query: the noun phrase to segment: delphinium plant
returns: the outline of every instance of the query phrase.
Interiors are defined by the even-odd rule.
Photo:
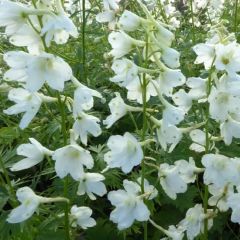
[[[18,1],[1,0],[0,4],[1,48],[1,82],[0,86],[2,105],[0,137],[1,143],[0,167],[1,171],[1,216],[0,221],[1,239],[130,239],[205,239],[238,239],[240,218],[240,161],[238,148],[240,135],[240,86],[239,82],[240,62],[240,46],[238,42],[238,1],[201,1],[133,0],[76,1],[46,0]]]

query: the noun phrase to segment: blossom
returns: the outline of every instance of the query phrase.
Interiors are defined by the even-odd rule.
[[[179,172],[178,167],[173,165],[171,167],[169,164],[165,163],[160,165],[158,176],[160,180],[160,183],[166,194],[172,199],[176,199],[177,195],[177,193],[183,193],[187,191],[187,183],[184,181]]]
[[[126,87],[128,91],[127,96],[128,99],[131,100],[136,100],[138,103],[143,104],[143,89],[142,84],[143,86],[143,82],[142,80],[141,82],[139,78],[135,78],[133,82],[132,80]],[[149,101],[151,96],[157,96],[157,93],[153,83],[154,81],[156,85],[157,83],[158,82],[151,80],[153,81],[149,81],[146,86],[146,101]],[[146,77],[146,80],[150,79],[150,77],[148,74]]]
[[[149,194],[150,195],[146,198],[149,200],[151,200],[155,198],[156,196],[157,198],[158,193],[157,189],[152,185],[151,186],[147,179],[144,178],[143,181],[144,188],[144,192]],[[140,176],[137,180],[137,181],[141,186],[142,180],[142,179]]]
[[[111,68],[115,73],[116,74],[114,77],[110,78],[110,81],[113,82],[117,83],[120,86],[126,87],[129,84],[134,81],[140,81],[138,75],[138,69],[137,65],[134,64],[133,61],[131,61],[125,58],[121,58],[123,59],[118,59],[114,60],[114,61]]]
[[[25,4],[13,2],[11,1],[5,0],[0,2],[0,26],[2,27],[6,27],[5,32],[8,35],[12,35],[18,31],[23,26],[28,22],[28,18],[30,14],[32,14],[37,11],[33,8],[31,8]]]
[[[108,167],[113,168],[117,167],[122,169],[121,170],[125,173],[129,173],[132,169],[135,166],[139,165],[141,162],[143,158],[143,152],[141,146],[135,137],[130,134],[131,133],[126,132],[123,136],[118,135],[112,136],[108,139],[107,145],[110,150],[110,151],[105,154],[104,157],[104,161],[107,163]]]
[[[184,230],[182,226],[178,226],[176,227],[172,225],[170,226],[169,226],[168,230],[164,230],[164,232],[163,230],[164,234],[168,236],[168,238],[163,238],[159,240],[162,240],[170,239],[173,240],[182,240],[184,236]]]
[[[74,118],[78,116],[78,113],[80,113],[84,110],[86,111],[91,109],[93,107],[94,101],[93,97],[103,98],[102,97],[102,96],[98,91],[91,89],[86,86],[82,84],[76,79],[72,79],[77,88],[76,89],[74,92],[73,111]]]
[[[180,90],[176,92],[172,95],[172,99],[176,105],[177,105],[182,109],[183,109],[184,112],[187,112],[192,106],[192,98],[189,93],[186,93],[185,90],[181,89]]]
[[[108,40],[111,45],[113,49],[111,50],[109,54],[115,58],[120,58],[132,51],[135,46],[137,46],[141,47],[145,46],[145,42],[138,40],[134,39],[122,31],[114,31],[109,34]]]
[[[78,35],[78,31],[76,27],[70,18],[63,12],[62,12],[57,15],[52,15],[54,14],[49,15],[45,15],[43,18],[43,27],[41,31],[41,35],[44,36],[45,34],[45,41],[47,46],[49,47],[51,43],[52,39],[53,40],[58,44],[64,44],[67,42],[70,35],[77,39]]]
[[[62,91],[64,87],[64,82],[70,80],[72,75],[72,71],[69,65],[61,58],[48,53],[42,53],[36,56],[20,51],[12,51],[4,54],[4,58],[5,62],[9,65],[10,69],[5,74],[5,79],[13,81],[18,81],[26,83],[26,87],[29,91],[33,92],[38,91],[42,86],[46,81],[50,87],[57,90]]]
[[[45,155],[51,155],[52,153],[51,151],[41,145],[38,141],[33,138],[29,138],[29,141],[32,143],[25,144],[21,144],[17,149],[17,154],[23,156],[27,157],[14,164],[13,165],[10,169],[12,171],[18,171],[29,168],[36,165],[42,161],[43,161]]]
[[[232,118],[229,116],[228,115],[228,119],[222,123],[221,123],[220,127],[221,135],[223,138],[226,145],[230,145],[232,142],[233,137],[238,138],[240,138],[240,121],[237,121]]]
[[[235,193],[231,194],[228,198],[227,202],[227,206],[231,208],[232,210],[231,221],[235,223],[240,223],[240,213],[239,215],[240,209],[239,203],[240,199],[240,193]]]
[[[189,240],[192,240],[201,233],[203,232],[204,226],[204,220],[206,217],[206,213],[205,215],[204,210],[201,204],[197,204],[192,208],[191,208],[187,211],[186,216],[180,223],[179,225],[186,229],[187,233],[187,236]],[[209,219],[208,222],[208,229],[210,229],[213,223],[212,219]]]
[[[111,9],[115,10],[115,11],[119,9],[119,2],[122,0],[104,0],[103,2],[105,10],[106,9]]]
[[[201,99],[207,96],[207,79],[205,79],[198,77],[191,77],[187,79],[186,84],[190,89],[190,91],[188,93],[192,99],[197,100]]]
[[[210,108],[209,110],[212,118],[219,121],[224,121],[228,119],[229,114],[234,113],[239,111],[240,97],[240,95],[236,96],[238,95],[231,94],[230,89],[225,88],[225,86],[221,85],[219,85],[216,89],[213,85],[211,92],[208,98],[208,102],[210,103]]]
[[[200,64],[203,63],[206,70],[210,69],[213,63],[215,55],[215,49],[214,45],[210,44],[201,43],[196,45],[193,48],[194,51],[197,55],[197,57],[194,63],[196,64]]]
[[[189,135],[190,135],[190,137],[193,142],[190,146],[189,149],[197,152],[201,152],[205,151],[206,139],[206,133],[199,129],[195,129],[191,131]]]
[[[110,216],[110,220],[117,224],[119,230],[121,230],[125,229],[129,227],[133,224],[134,220],[141,221],[145,221],[149,220],[150,212],[144,203],[142,198],[138,195],[141,190],[139,185],[133,182],[124,179],[123,184],[124,190],[122,190],[112,191],[108,193],[108,198],[112,205],[114,205],[116,208],[111,212]]]
[[[98,14],[97,13],[96,20],[101,23],[108,22],[109,24],[109,29],[113,30],[115,27],[115,21],[116,23],[115,15],[119,9],[119,2],[122,0],[104,0],[103,3],[104,7],[104,11]]]
[[[180,107],[176,107],[173,105],[169,103],[166,100],[162,101],[162,102],[165,107],[163,111],[163,122],[168,124],[171,125],[176,125],[180,123],[180,122],[184,120],[185,115],[185,111],[181,108]]]
[[[118,23],[120,28],[125,31],[129,32],[137,30],[143,20],[138,16],[130,11],[126,10],[122,13],[122,14],[120,18]]]
[[[176,70],[168,69],[168,68],[166,69],[160,73],[158,80],[159,85],[159,89],[161,93],[167,96],[171,96],[174,88],[178,86],[180,86],[184,84],[186,80],[185,76],[182,74],[180,70]]]
[[[18,114],[23,112],[24,113],[19,125],[21,129],[23,129],[27,127],[35,116],[39,110],[42,103],[42,99],[38,93],[32,93],[22,88],[15,88],[10,90],[8,96],[9,100],[14,101],[16,104],[3,111],[5,114],[10,115]]]
[[[207,154],[202,157],[202,163],[205,167],[206,168],[204,174],[204,183],[207,184],[213,184],[217,187],[224,187],[227,183],[231,183],[238,174],[233,160],[223,155],[217,154]]]
[[[103,196],[107,191],[105,185],[101,182],[106,178],[102,175],[97,173],[84,173],[79,180],[79,184],[77,194],[81,196],[82,195],[87,194],[91,200],[96,200],[95,194],[99,196]]]
[[[51,198],[47,198],[36,195],[31,188],[27,187],[22,187],[17,190],[16,195],[18,199],[21,203],[18,207],[14,208],[8,216],[7,221],[7,222],[12,223],[19,223],[24,221],[31,217],[38,208],[40,204],[41,203],[50,202],[55,200]]]
[[[172,48],[167,47],[162,49],[162,53],[161,57],[163,61],[168,67],[176,69],[175,68],[181,67],[180,66],[180,61],[179,63],[180,54],[179,52]]]
[[[166,28],[162,26],[162,24],[156,21],[155,23],[154,21],[155,29],[156,27],[155,34],[155,35],[157,42],[161,43],[159,45],[166,47],[172,46],[171,45],[174,39],[174,34]]]
[[[102,132],[100,127],[99,125],[100,119],[91,115],[89,115],[83,112],[79,113],[74,123],[73,128],[76,138],[80,137],[81,141],[84,145],[87,145],[88,137],[88,135],[89,133],[95,137],[99,136],[101,133]]]
[[[83,176],[84,170],[83,166],[85,166],[89,169],[91,169],[92,168],[94,164],[93,159],[90,153],[86,150],[76,144],[71,144],[58,149],[53,152],[52,158],[55,162],[55,170],[57,174],[60,178],[63,178],[69,174],[71,175],[73,179],[78,180]]]
[[[189,162],[185,160],[179,160],[174,163],[176,165],[180,175],[181,175],[182,179],[187,183],[194,183],[196,179],[196,174],[203,171],[205,169],[203,169],[196,167],[195,162],[193,158],[189,158]]]
[[[233,193],[233,186],[231,185],[227,185],[223,187],[217,187],[214,185],[209,185],[208,190],[211,195],[212,195],[208,200],[208,204],[211,206],[217,206],[220,211],[224,212],[228,210],[229,209],[229,205],[228,202],[229,198]]]
[[[168,124],[164,122],[161,122],[161,126],[156,129],[157,137],[158,140],[160,144],[164,151],[166,151],[168,146],[169,146],[169,150],[168,151],[169,153],[173,151],[176,146],[180,141],[182,137],[182,133],[181,130],[174,125]]]
[[[215,64],[214,64],[218,70],[223,70],[227,71],[230,75],[240,71],[240,49],[239,45],[234,42],[233,42],[226,45],[221,44],[217,44],[215,48],[216,50],[216,57]]]
[[[111,116],[110,114],[103,122],[104,125],[107,125],[106,128],[110,128],[113,124],[125,115],[126,115],[129,109],[128,105],[124,103],[124,101],[119,93],[115,93],[116,97],[112,99],[109,103],[109,107],[111,112]]]
[[[91,217],[90,217],[92,214],[92,210],[88,207],[77,207],[75,204],[73,207],[72,205],[70,217],[71,226],[75,227],[78,225],[83,229],[88,229],[86,228],[92,227],[96,225],[96,221]]]

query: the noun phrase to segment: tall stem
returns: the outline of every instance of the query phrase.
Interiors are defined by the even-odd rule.
[[[209,117],[210,119],[209,110],[209,104],[208,102],[206,111],[205,116],[206,116],[205,133],[205,137],[206,141],[205,148],[205,153],[207,154],[209,151],[210,146],[209,129]],[[205,215],[207,213],[208,203],[208,197],[209,193],[208,191],[208,187],[209,186],[205,185],[204,190],[203,203],[204,207],[204,211]],[[207,97],[210,95],[211,89],[212,68],[212,66],[209,73],[209,75],[207,85]],[[205,218],[204,223],[204,231],[203,238],[204,240],[208,240],[208,218]]]
[[[195,31],[194,19],[193,6],[193,0],[190,0],[190,2],[191,6],[190,4],[191,12],[192,25],[192,29],[193,43],[195,43],[196,42]]]
[[[142,142],[146,140],[145,139],[147,128],[147,103],[146,99],[147,85],[146,73],[143,74],[142,89],[143,108],[143,123],[141,140]],[[141,163],[141,191],[143,195],[144,193],[144,185],[145,171],[145,167],[144,158]],[[146,47],[145,56],[144,67],[147,67],[148,53],[148,34],[146,34]],[[144,240],[146,240],[148,239],[148,235],[147,222],[145,222],[144,225]],[[143,145],[143,149],[144,155],[145,157],[145,148]]]
[[[236,33],[237,32],[238,22],[238,0],[235,0],[235,9],[234,24],[234,32]]]
[[[6,180],[7,185],[9,189],[9,194],[12,198],[14,201],[15,202],[11,202],[11,206],[12,204],[15,208],[16,204],[15,205],[16,201],[15,192],[13,187],[9,176],[6,167],[5,169],[5,165],[4,165],[2,157],[0,155],[0,166],[2,169],[4,176]]]
[[[66,117],[64,105],[63,105],[60,94],[58,92],[57,98],[58,96],[58,100],[61,117],[61,128],[63,135],[63,139],[64,145],[67,145],[67,134],[66,121]],[[70,240],[70,235],[69,218],[68,214],[69,212],[69,204],[70,203],[66,202],[65,207],[65,217],[64,215],[65,222],[66,240]],[[64,180],[64,197],[67,198],[68,198],[68,180],[67,176]]]
[[[86,82],[87,81],[86,64],[86,53],[85,38],[86,22],[86,9],[85,0],[82,0],[82,70],[83,82]]]

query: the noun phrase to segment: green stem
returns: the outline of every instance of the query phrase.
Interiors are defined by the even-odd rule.
[[[205,133],[206,144],[205,145],[205,152],[206,154],[209,153],[210,146],[209,129],[209,121],[210,117],[209,110],[209,103],[207,103],[207,107],[205,115],[206,115]],[[203,203],[204,209],[204,213],[207,214],[208,202],[208,196],[209,194],[207,185],[205,185],[204,190]],[[213,64],[212,62],[212,66],[209,72],[209,75],[207,85],[207,98],[210,94],[211,90],[211,86],[212,74]],[[204,240],[208,240],[208,218],[205,218],[204,223],[204,229],[203,238]],[[214,60],[213,63],[215,60],[214,58]]]
[[[238,0],[235,0],[235,9],[234,24],[234,32],[236,33],[237,32],[238,20]]]
[[[145,141],[145,138],[147,130],[147,103],[146,98],[147,88],[147,84],[146,73],[143,74],[142,90],[143,108],[143,123],[141,140],[142,142]],[[145,167],[144,158],[141,163],[141,191],[143,195],[144,193],[144,185],[145,171]],[[147,67],[148,53],[148,36],[146,33],[146,47],[145,56],[144,67]],[[146,240],[148,239],[148,235],[147,222],[146,222],[143,224],[144,228],[144,240]],[[145,148],[143,145],[143,151],[145,157]]]
[[[6,167],[5,169],[5,165],[4,165],[2,157],[0,155],[0,166],[2,169],[4,176],[6,180],[7,185],[9,189],[9,194],[13,200],[13,201],[15,201],[10,204],[13,205],[15,208],[16,204],[15,205],[16,201],[15,192],[13,187],[9,176]]]
[[[194,18],[193,7],[193,0],[190,0],[191,15],[192,21],[192,29],[193,43],[195,44],[196,41],[195,32]]]
[[[63,139],[64,145],[67,145],[67,135],[66,120],[66,116],[64,106],[64,104],[62,103],[60,94],[59,91],[57,95],[58,99],[59,106],[61,117],[61,128],[63,135]],[[68,212],[69,214],[69,204],[70,203],[66,202],[65,209],[65,217],[64,215],[65,222],[66,240],[70,240],[70,230],[69,217]],[[67,198],[68,198],[68,180],[67,176],[64,180],[64,197]]]
[[[85,0],[82,0],[82,70],[83,82],[86,82],[87,81],[86,66],[86,53],[85,49],[86,49],[85,43],[85,39],[86,23],[86,13],[85,4]],[[89,83],[88,84],[89,86]]]

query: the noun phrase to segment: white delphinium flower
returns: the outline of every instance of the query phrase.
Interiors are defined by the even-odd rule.
[[[12,165],[13,166],[9,169],[12,171],[19,171],[25,169],[31,168],[31,167],[36,165],[42,161],[43,161],[45,155],[50,156],[52,155],[52,151],[49,150],[41,145],[38,141],[33,138],[29,138],[29,141],[32,143],[25,144],[21,144],[17,149],[17,154],[23,156],[27,157]]]
[[[190,97],[194,100],[197,100],[208,97],[207,96],[207,79],[205,79],[198,77],[191,77],[187,79],[186,84],[190,89],[188,93]]]
[[[205,151],[206,139],[206,133],[199,129],[195,129],[191,131],[189,135],[190,135],[190,137],[193,142],[190,146],[189,149],[194,151],[197,152],[203,152]]]
[[[20,28],[9,38],[9,42],[14,45],[20,47],[27,47],[29,53],[36,55],[40,53],[44,49],[40,35],[30,26],[26,24]],[[38,27],[37,25],[36,28]]]
[[[162,53],[161,57],[163,61],[168,67],[176,69],[175,68],[181,67],[180,66],[180,61],[179,63],[180,54],[179,52],[172,48],[167,47],[162,49]]]
[[[14,35],[20,29],[28,23],[28,19],[31,14],[37,14],[39,11],[24,4],[20,3],[12,2],[13,1],[3,0],[5,1],[0,1],[0,26],[2,27],[6,27],[5,32],[8,36]]]
[[[238,193],[233,193],[228,196],[227,203],[227,207],[232,209],[231,221],[235,223],[239,223],[240,225],[240,208],[239,204],[240,198],[240,188],[238,187],[237,186]]]
[[[82,229],[86,229],[90,227],[92,227],[96,225],[96,221],[91,217],[92,213],[92,210],[88,207],[83,207],[85,206],[79,207],[78,208],[75,204],[73,207],[72,205],[70,216],[70,223],[72,227],[77,227],[78,224]]]
[[[130,100],[136,100],[139,104],[143,104],[143,89],[142,85],[143,81],[140,81],[139,77],[137,80],[137,78],[132,81],[126,86],[127,90],[128,90],[127,97]],[[148,102],[149,101],[151,96],[157,96],[157,93],[155,88],[153,84],[154,81],[157,86],[157,82],[153,80],[152,80],[148,82],[146,88],[146,102]],[[146,80],[151,79],[151,77],[150,75],[146,75]]]
[[[217,206],[220,211],[225,212],[229,209],[228,202],[229,198],[233,193],[233,186],[228,184],[228,185],[225,186],[220,188],[215,186],[216,185],[209,185],[208,188],[209,193],[212,195],[208,200],[208,204],[211,206]]]
[[[176,92],[172,95],[172,99],[176,105],[177,105],[186,112],[188,112],[192,106],[192,98],[189,93],[186,93],[184,89],[180,89],[180,90]]]
[[[124,173],[128,173],[132,170],[134,166],[136,166],[140,164],[143,158],[143,152],[140,144],[134,136],[127,132],[122,136],[118,135],[112,136],[108,139],[107,146],[111,150],[104,155],[104,160],[107,164],[109,168],[117,168],[115,167],[121,168],[121,169]]]
[[[204,219],[207,217],[208,213],[206,214],[205,215],[204,210],[201,204],[197,204],[192,208],[191,208],[187,211],[186,216],[180,223],[179,225],[186,229],[187,234],[187,238],[190,240],[192,240],[201,233],[203,232],[204,228]],[[208,223],[208,229],[210,229],[211,228],[213,224],[213,220],[209,218]]]
[[[87,194],[91,200],[96,200],[96,199],[95,195],[102,196],[107,192],[106,188],[104,183],[102,182],[105,178],[104,176],[98,173],[84,173],[78,181],[79,181],[79,184],[77,194],[81,196],[82,195]]]
[[[40,197],[35,194],[29,187],[21,187],[23,188],[19,188],[16,193],[18,199],[21,203],[21,205],[16,208],[12,210],[7,219],[7,222],[12,223],[17,223],[22,222],[26,220],[31,217],[38,208],[38,207],[40,203]]]
[[[220,70],[224,70],[228,72],[228,74],[232,75],[235,74],[240,71],[240,47],[238,43],[233,42],[226,45],[221,44],[217,44],[215,48],[216,50],[216,59],[214,64],[217,69]]]
[[[81,141],[84,145],[87,145],[88,139],[88,134],[90,134],[94,136],[95,137],[99,136],[102,133],[101,128],[99,125],[100,119],[94,116],[86,114],[87,113],[81,112],[80,114],[79,112],[73,125],[73,129],[75,133],[76,137],[76,138],[80,137]]]
[[[11,69],[6,72],[4,77],[7,80],[26,82],[26,88],[32,92],[37,91],[42,87],[46,81],[50,87],[57,90],[62,91],[64,88],[64,82],[70,80],[72,75],[72,71],[69,65],[61,58],[48,53],[41,53],[40,55],[36,56],[24,52],[18,51],[12,51],[4,54],[4,59]]]
[[[162,231],[167,237],[162,238],[159,240],[182,240],[184,237],[184,231],[185,231],[183,227],[181,226],[177,226],[177,227],[172,225],[170,226],[169,226],[168,230],[162,229]]]
[[[111,100],[108,105],[110,109],[111,115],[108,116],[103,122],[104,125],[107,125],[106,128],[110,128],[113,124],[121,118],[129,112],[127,111],[136,111],[137,109],[137,108],[129,106],[130,105],[125,104],[123,99],[122,99],[120,94],[116,92],[115,95],[117,96]]]
[[[207,184],[213,184],[217,187],[223,187],[227,184],[233,182],[235,177],[239,174],[232,159],[220,154],[207,154],[202,157],[202,163],[206,169],[205,168],[204,177],[204,183]]]
[[[215,46],[211,44],[200,43],[200,44],[195,45],[193,48],[194,52],[197,54],[197,57],[194,63],[197,64],[201,64],[203,63],[206,70],[210,69],[213,63],[215,56]]]
[[[67,15],[64,11],[63,7],[62,6],[61,0],[56,0],[57,15],[52,14],[50,15],[44,15],[43,18],[43,27],[41,31],[41,35],[45,37],[45,41],[47,46],[49,47],[51,43],[52,39],[53,40],[58,44],[64,44],[67,42],[70,35],[77,39],[78,35],[78,31],[76,27],[72,21]]]
[[[178,107],[175,106],[171,104],[164,99],[162,99],[162,102],[165,108],[164,107],[163,114],[163,122],[170,125],[176,125],[183,121],[186,113],[182,108]]]
[[[74,92],[73,109],[73,113],[74,117],[78,117],[78,113],[80,113],[84,110],[85,111],[89,110],[93,107],[94,103],[94,101],[93,97],[102,98],[102,96],[98,91],[91,89],[84,85],[79,82],[76,78],[72,77],[71,79],[76,87],[76,89]]]
[[[41,203],[47,203],[63,201],[68,201],[67,199],[59,197],[55,198],[49,198],[43,197],[36,195],[32,189],[28,187],[22,187],[17,190],[16,195],[18,199],[21,203],[18,207],[14,208],[8,216],[7,221],[7,222],[12,223],[19,223],[24,221],[31,217],[38,208]]]
[[[109,54],[115,58],[120,58],[127,54],[134,49],[134,47],[138,46],[139,47],[143,47],[145,46],[145,42],[138,40],[135,39],[126,34],[125,32],[121,31],[114,31],[110,33],[108,37],[108,40],[111,45],[113,49],[111,50]]]
[[[197,167],[196,168],[195,162],[193,158],[189,158],[189,162],[185,160],[179,160],[174,163],[177,167],[182,179],[187,183],[194,183],[196,179],[198,173],[204,172],[202,171],[205,170]]]
[[[76,144],[71,144],[58,149],[53,152],[52,158],[55,162],[55,170],[57,174],[58,177],[63,178],[69,174],[71,175],[73,179],[78,180],[81,178],[84,173],[84,167],[82,166],[86,166],[87,169],[91,169],[93,167],[94,163],[93,159],[89,151],[86,150]]]
[[[21,113],[24,113],[19,125],[21,129],[23,129],[27,127],[35,116],[39,110],[42,103],[42,99],[38,93],[32,93],[22,88],[15,88],[10,90],[8,96],[9,100],[14,101],[16,104],[3,111],[5,114],[9,115],[13,115]]]
[[[211,92],[208,98],[208,99],[210,106],[209,111],[212,118],[218,121],[224,121],[228,119],[229,114],[232,115],[230,114],[238,113],[240,109],[239,104],[240,106],[240,88],[234,84],[235,85],[231,86],[231,82],[228,82],[228,78],[224,75],[218,82],[216,87],[213,86],[211,89]]]
[[[141,24],[142,21],[146,21],[147,20],[143,19],[130,11],[126,10],[122,13],[122,14],[119,20],[118,24],[121,29],[128,32],[134,31],[138,29]]]
[[[160,179],[160,183],[163,189],[168,196],[172,199],[176,199],[177,197],[177,193],[183,193],[187,191],[187,183],[184,181],[179,172],[179,170],[177,166],[166,164],[168,163],[165,163],[160,165],[158,176]]]
[[[169,237],[173,240],[182,240],[184,236],[184,229],[180,226],[176,227],[172,225],[171,225],[165,233]]]
[[[155,37],[160,46],[169,47],[171,46],[174,39],[174,34],[169,30],[163,26],[162,25],[160,22],[155,21],[154,23],[155,27],[155,32],[154,30]]]
[[[133,81],[140,81],[138,75],[138,69],[137,65],[134,64],[134,62],[128,59],[124,58],[120,59],[118,59],[114,60],[114,61],[111,68],[113,68],[112,69],[116,75],[114,77],[110,78],[110,81],[116,83],[120,86],[126,87],[129,84]]]
[[[53,5],[55,0],[38,0],[36,4],[38,9],[46,9],[53,10]]]
[[[171,153],[182,138],[182,134],[181,130],[174,125],[166,124],[168,123],[161,122],[161,126],[156,129],[157,137],[158,140],[162,148],[166,151],[169,145],[169,149],[168,152]]]
[[[152,185],[150,185],[147,179],[144,179],[144,192],[149,193],[149,197],[148,195],[147,198],[149,200],[155,199],[153,198],[157,197],[158,193],[157,189]],[[142,179],[140,176],[137,180],[137,181],[141,186]]]
[[[166,68],[163,72],[160,73],[158,80],[159,85],[159,89],[161,93],[167,96],[171,96],[173,91],[173,88],[180,86],[181,86],[185,83],[186,79],[184,75],[182,74],[180,70],[174,70]]]
[[[115,16],[119,9],[119,2],[122,0],[103,0],[104,10],[105,11],[101,12],[96,16],[96,20],[101,23],[108,23],[109,29],[113,30],[115,28],[116,20]]]
[[[238,121],[229,116],[228,116],[227,120],[222,123],[221,122],[220,128],[221,132],[221,136],[222,136],[226,145],[230,145],[232,142],[233,137],[238,138],[240,138],[240,118],[237,119]]]
[[[110,220],[117,224],[119,230],[122,230],[127,228],[131,226],[135,220],[140,221],[145,221],[149,220],[150,212],[146,206],[143,201],[143,198],[138,194],[141,190],[140,186],[136,183],[126,180],[124,180],[123,183],[124,190],[122,190],[112,191],[108,193],[108,198],[112,205],[114,205],[116,208],[111,212],[110,216]]]

